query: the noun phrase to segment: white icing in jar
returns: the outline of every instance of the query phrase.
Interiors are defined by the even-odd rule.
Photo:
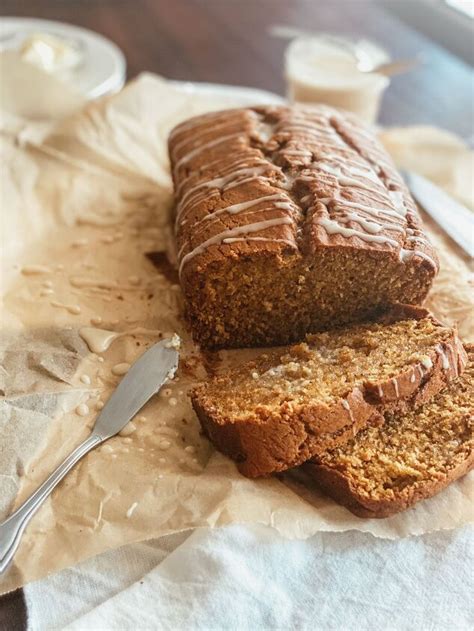
[[[322,103],[351,111],[367,122],[374,122],[377,117],[382,96],[389,83],[388,77],[378,73],[361,71],[362,64],[374,67],[389,60],[384,51],[368,41],[354,42],[342,38],[319,35],[313,37],[302,37],[292,41],[286,52],[285,69],[288,96],[291,101],[309,103]]]

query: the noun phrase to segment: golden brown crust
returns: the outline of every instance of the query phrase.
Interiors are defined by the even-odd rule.
[[[347,413],[340,403],[330,409],[317,405],[305,407],[299,410],[283,407],[280,415],[266,417],[262,415],[257,423],[233,423],[212,417],[207,402],[199,397],[199,393],[193,394],[192,402],[204,432],[218,450],[236,461],[240,472],[248,477],[255,478],[286,470],[305,462],[317,454],[344,443],[369,423],[376,422],[381,418],[378,411],[364,401],[359,392],[353,392],[349,397],[353,406],[352,420],[346,419]],[[338,426],[342,418],[347,421],[336,431],[330,432],[325,429],[336,419]]]
[[[197,117],[175,128],[170,136],[169,147],[177,201],[176,234],[182,284],[189,318],[196,340],[208,347],[275,345],[303,339],[305,333],[365,318],[372,309],[395,301],[418,303],[425,298],[438,267],[436,255],[423,232],[416,206],[388,155],[372,134],[351,116],[324,106],[312,108],[262,107],[219,112]],[[299,316],[285,327],[284,313],[291,311],[291,293],[298,290]],[[351,294],[351,286],[359,282],[362,288]],[[367,293],[367,301],[361,300],[360,293]],[[331,285],[339,285],[342,297]],[[248,313],[241,307],[249,303]]]
[[[350,479],[341,472],[325,465],[309,462],[304,465],[305,470],[313,476],[317,482],[318,487],[326,494],[348,509],[357,516],[363,518],[385,518],[408,509],[418,502],[436,495],[456,480],[462,477],[474,468],[474,452],[471,452],[468,458],[440,478],[427,481],[423,487],[405,487],[404,492],[399,494],[397,498],[392,500],[374,500],[361,496]]]
[[[381,419],[381,412],[409,408],[428,400],[463,370],[466,360],[465,352],[460,344],[455,330],[451,330],[440,348],[434,348],[418,362],[410,365],[394,378],[376,383],[365,383],[360,387],[356,387],[345,396],[345,404],[341,399],[329,406],[318,401],[312,401],[303,405],[296,405],[292,402],[285,402],[272,412],[265,406],[257,407],[252,416],[241,422],[221,413],[208,395],[208,387],[205,383],[195,389],[191,395],[193,406],[199,418],[204,431],[218,449],[236,461],[241,472],[250,477],[256,477],[287,469],[296,466],[325,451],[345,442],[364,427]],[[396,305],[388,312],[380,315],[379,319],[386,324],[407,318],[420,319],[431,317],[425,309],[406,305]],[[222,388],[232,388],[232,376],[216,376],[212,381]],[[449,366],[443,365],[445,357],[449,359]],[[449,355],[441,351],[450,348]]]
[[[390,493],[381,491],[368,491],[361,479],[347,469],[343,458],[332,458],[329,452],[304,465],[305,469],[315,480],[318,486],[326,493],[359,517],[384,518],[405,510],[419,501],[433,496],[474,468],[474,452],[472,448],[472,426],[474,413],[473,404],[472,381],[474,354],[474,345],[469,345],[461,358],[463,365],[468,355],[470,364],[462,377],[452,383],[449,388],[436,396],[428,404],[417,408],[409,416],[419,424],[419,430],[423,431],[422,415],[431,424],[438,425],[441,421],[439,415],[445,411],[453,427],[443,426],[438,436],[438,442],[446,443],[451,440],[462,456],[456,459],[450,454],[442,459],[442,445],[430,442],[428,475],[421,480],[417,476],[405,483],[402,476],[403,485],[391,480],[388,467],[393,456],[384,456],[384,468],[387,467],[387,479],[385,483],[383,478],[378,482],[381,489],[390,489]],[[397,448],[395,462],[403,465],[404,460],[410,464],[417,460],[419,448],[423,449],[417,440],[412,444],[413,454],[403,441],[406,420],[404,413],[391,417],[392,429],[397,435]],[[382,424],[377,431],[384,448],[389,444],[388,433],[390,429]],[[369,437],[363,431],[354,441],[367,450],[369,446]],[[408,436],[412,436],[416,428],[411,423],[407,428]],[[351,453],[351,446],[342,450],[346,456]],[[449,404],[449,411],[444,407]]]

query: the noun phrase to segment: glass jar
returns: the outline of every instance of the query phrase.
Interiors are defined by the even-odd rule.
[[[338,36],[322,34],[300,37],[289,43],[285,57],[285,72],[287,83],[287,96],[292,101],[302,103],[322,103],[351,111],[367,122],[373,123],[377,118],[383,93],[389,84],[389,78],[373,70],[389,60],[387,53],[376,45],[366,40],[354,41]]]

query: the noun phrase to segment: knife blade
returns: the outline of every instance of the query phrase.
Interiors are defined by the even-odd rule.
[[[419,204],[436,222],[470,257],[474,259],[474,213],[455,200],[444,191],[429,180],[418,174],[410,171],[403,171],[403,176],[412,195]]]
[[[163,385],[165,381],[173,377],[178,365],[179,355],[171,340],[163,340],[150,348],[133,364],[110,397],[97,419],[92,433],[102,439],[110,438],[123,429],[128,422]]]
[[[130,369],[111,396],[99,416],[91,433],[50,475],[7,519],[0,524],[0,575],[9,565],[17,549],[24,531],[32,517],[50,494],[80,459],[97,446],[123,429],[126,425],[154,394],[158,392],[165,382],[173,377],[178,365],[179,356],[177,349],[179,345],[173,339],[164,340],[154,345],[141,356]]]

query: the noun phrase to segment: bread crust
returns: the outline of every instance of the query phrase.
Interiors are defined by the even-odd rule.
[[[341,279],[334,278],[334,283],[346,282],[344,292],[350,292],[350,278],[368,265],[367,279],[385,268],[389,268],[387,286],[378,281],[381,288],[376,300],[384,307],[393,300],[420,304],[427,294],[438,267],[437,257],[424,232],[415,203],[387,153],[371,133],[351,115],[325,106],[311,108],[270,106],[223,111],[196,117],[176,127],[170,135],[169,150],[177,202],[176,235],[181,284],[185,298],[187,317],[197,342],[208,348],[279,345],[299,341],[306,333],[326,329],[339,317],[339,324],[360,320],[369,315],[371,302],[347,309],[347,297],[321,295],[316,309],[310,308],[328,266],[340,266]],[[300,281],[300,300],[308,313],[295,321],[298,326],[285,327],[284,316],[281,325],[275,324],[289,294]],[[255,300],[249,315],[235,316],[251,294]],[[252,318],[266,294],[271,294],[267,307]],[[261,273],[263,277],[258,286],[256,278]],[[271,291],[280,284],[281,293]]]
[[[427,481],[422,487],[407,486],[392,500],[375,500],[362,496],[354,486],[351,480],[338,470],[331,468],[326,465],[309,462],[304,465],[305,470],[314,477],[319,488],[326,494],[348,509],[357,516],[363,518],[385,518],[406,510],[418,502],[436,495],[456,480],[470,472],[474,466],[474,452],[470,452],[469,457],[440,478]]]
[[[449,367],[444,363],[443,355],[434,347],[422,361],[414,363],[394,378],[377,383],[365,383],[355,388],[345,396],[346,406],[341,399],[329,406],[318,402],[297,406],[288,401],[280,406],[278,414],[273,414],[263,407],[256,409],[254,415],[243,422],[221,416],[206,393],[206,384],[199,385],[191,394],[192,403],[205,433],[218,449],[236,461],[240,472],[249,477],[259,477],[300,465],[311,458],[347,441],[367,425],[383,421],[382,412],[407,409],[427,401],[463,370],[467,358],[456,332],[453,328],[444,344],[453,350],[444,356],[449,358]],[[388,323],[409,318],[418,319],[429,317],[439,324],[424,308],[407,305],[395,305],[389,311],[379,315],[378,321]],[[219,383],[220,376],[213,378]]]
[[[304,468],[315,480],[319,488],[326,494],[347,508],[358,517],[367,518],[386,518],[409,508],[418,502],[436,495],[454,481],[464,476],[474,468],[474,451],[469,448],[465,458],[446,472],[439,471],[421,484],[408,484],[400,489],[394,488],[392,498],[376,498],[370,497],[357,487],[355,480],[349,475],[330,465],[316,459],[305,464]],[[467,361],[474,362],[474,345],[467,345],[460,359],[464,367]],[[459,416],[467,426],[474,416],[474,408]],[[454,389],[458,386],[455,381],[450,387]],[[437,423],[434,411],[432,422]]]

